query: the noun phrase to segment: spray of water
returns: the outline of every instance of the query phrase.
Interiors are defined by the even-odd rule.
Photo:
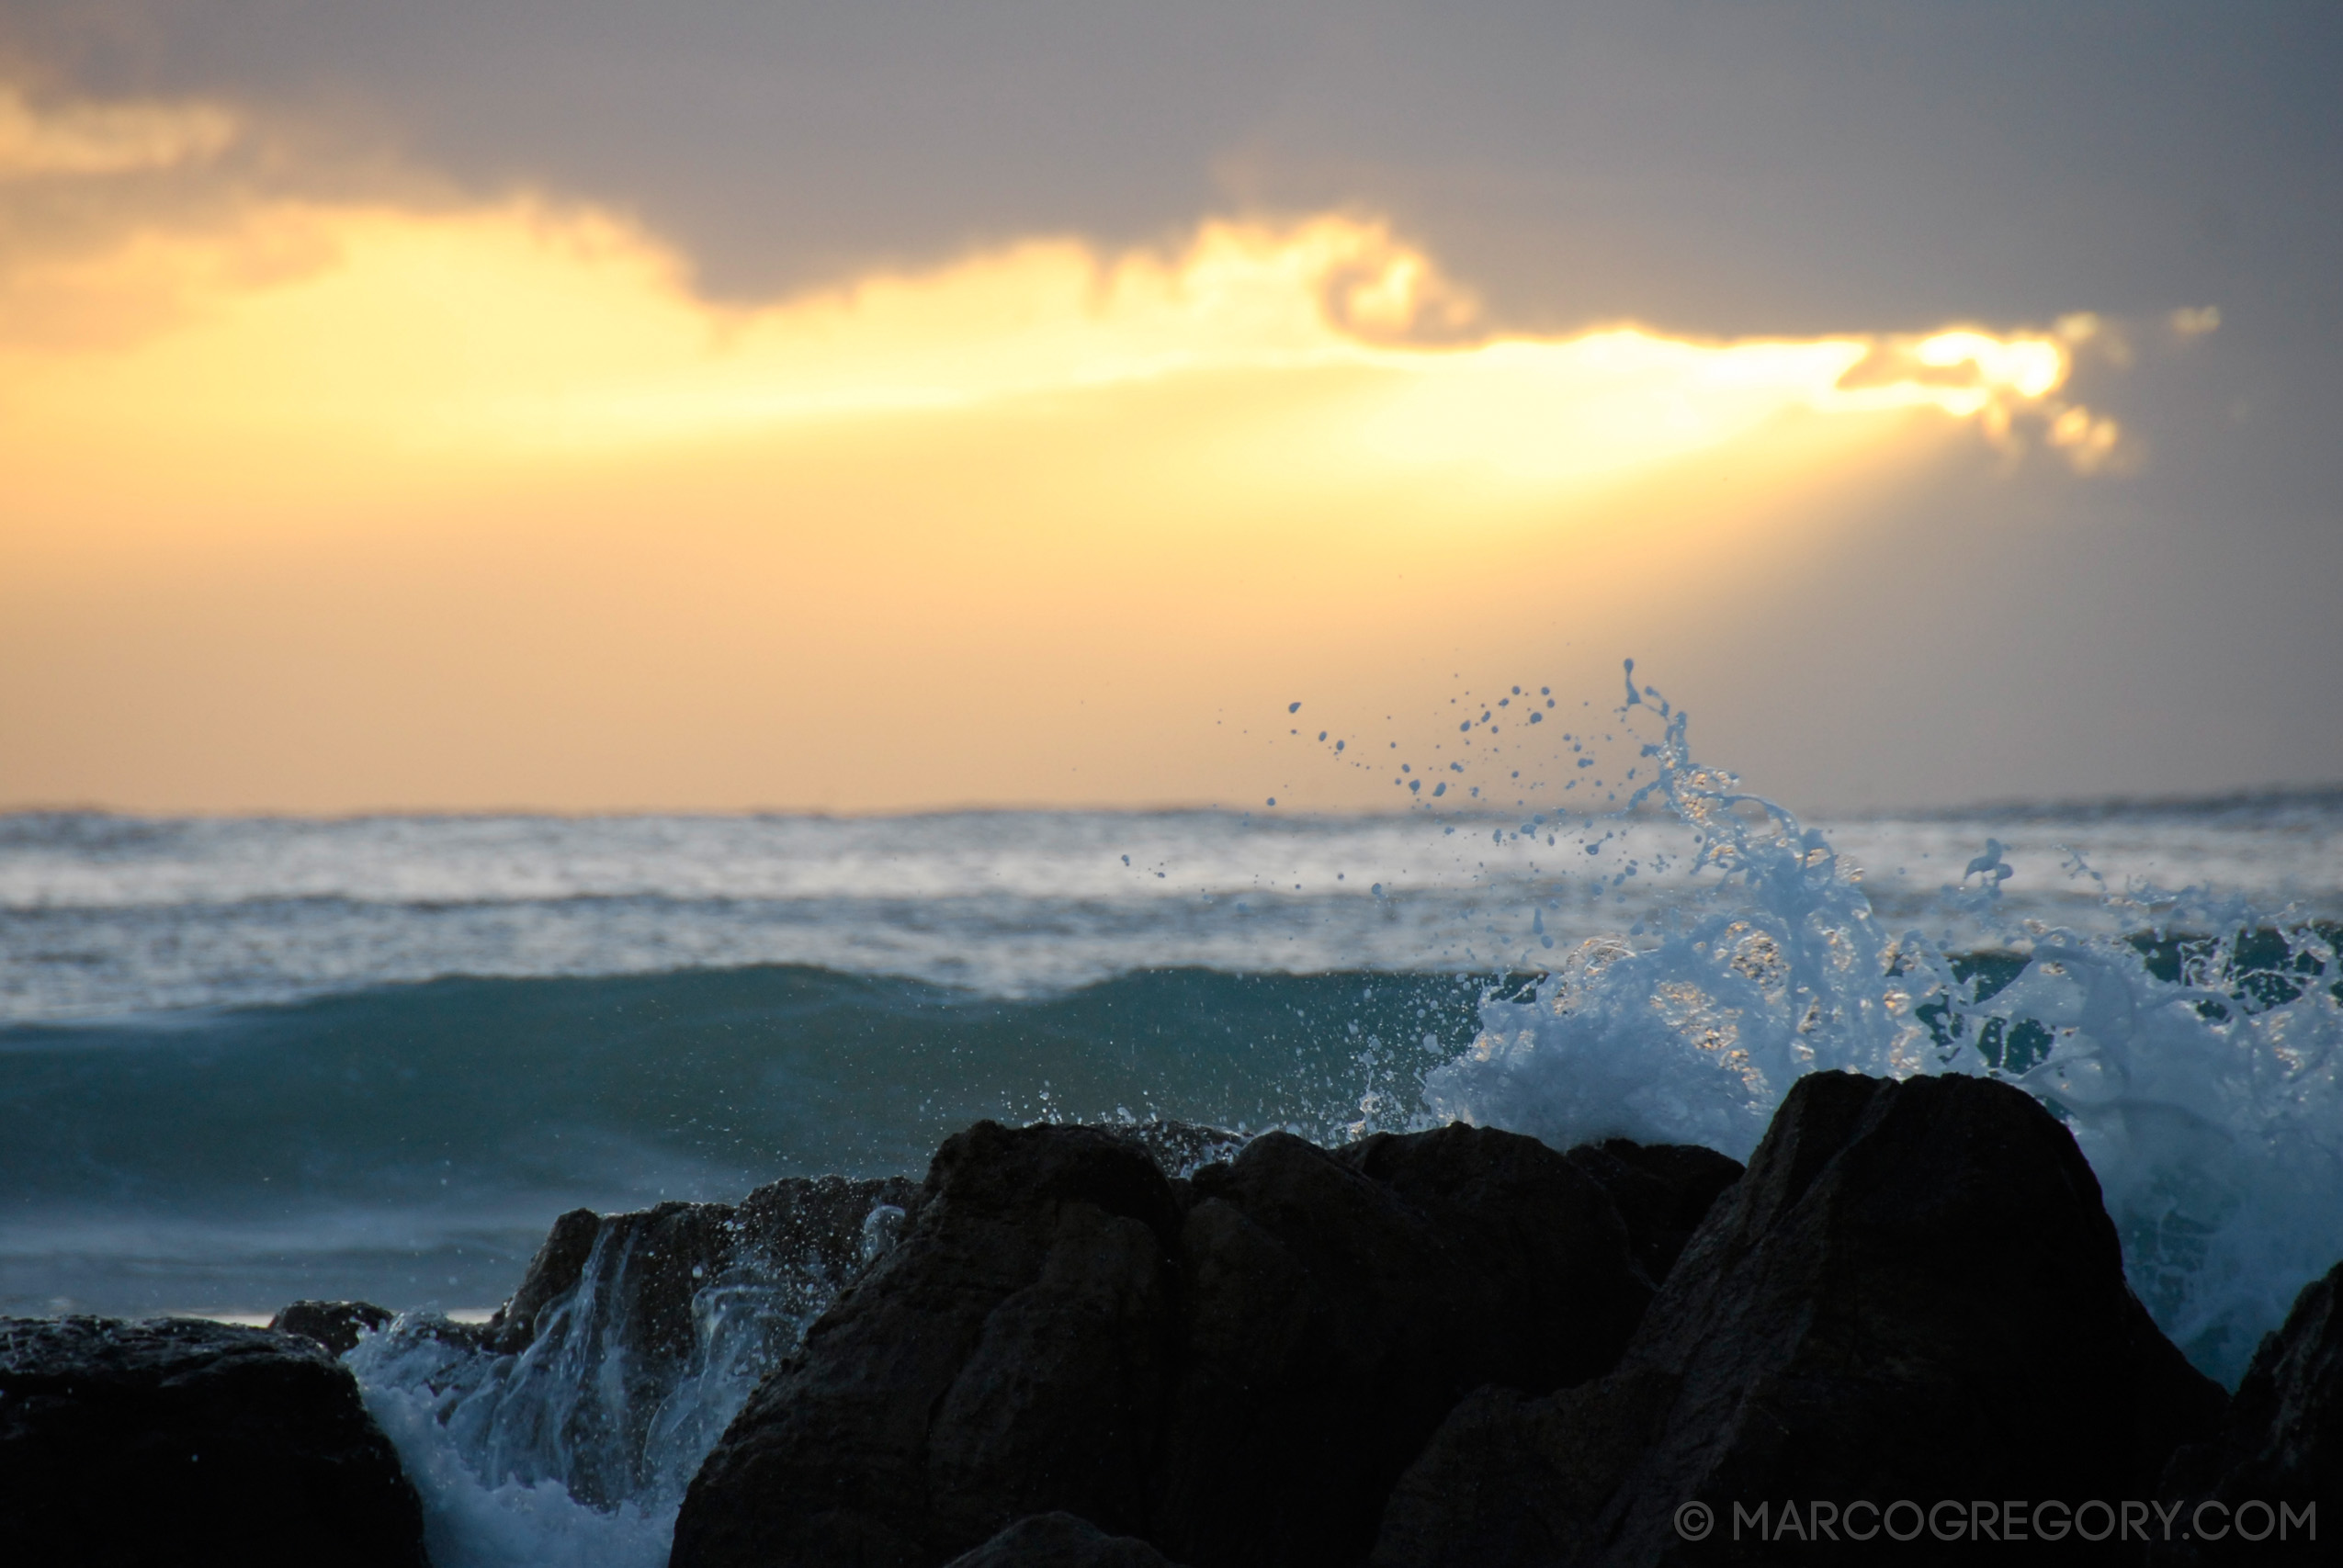
[[[763,1376],[831,1302],[842,1282],[815,1253],[746,1247],[689,1294],[689,1321],[680,1344],[660,1344],[647,1331],[644,1292],[628,1287],[656,1263],[657,1233],[646,1227],[605,1223],[575,1283],[538,1314],[534,1340],[517,1353],[502,1352],[483,1332],[429,1314],[404,1314],[381,1333],[365,1337],[349,1358],[374,1413],[401,1451],[425,1501],[427,1544],[437,1568],[653,1567],[665,1562],[681,1497],[698,1466]],[[879,1203],[864,1218],[862,1262],[890,1245],[903,1211]]]
[[[1660,735],[1641,749],[1656,770],[1629,807],[1663,807],[1692,832],[1702,885],[1661,919],[1581,943],[1522,992],[1488,998],[1473,1047],[1426,1075],[1423,1098],[1432,1118],[1508,1127],[1561,1146],[1605,1136],[1705,1144],[1746,1158],[1792,1082],[1805,1072],[1838,1069],[1896,1077],[1957,1071],[1999,1077],[2031,1090],[2067,1122],[2100,1179],[2135,1288],[2167,1331],[2203,1370],[2234,1384],[2261,1334],[2278,1324],[2299,1287],[2343,1256],[2343,1002],[2334,931],[2287,910],[2258,911],[2205,895],[2133,887],[2108,898],[2125,916],[2116,935],[1992,920],[2009,864],[1991,842],[1943,900],[1964,929],[1998,931],[1988,950],[1950,953],[1924,930],[1885,930],[1851,866],[1817,832],[1691,755],[1685,715],[1631,685],[1623,721],[1657,722]]]

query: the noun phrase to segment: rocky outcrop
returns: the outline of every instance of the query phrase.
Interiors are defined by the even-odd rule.
[[[1894,1082],[1826,1072],[1794,1085],[1749,1167],[1695,1231],[1614,1372],[1545,1398],[1488,1389],[1456,1408],[1393,1493],[1372,1561],[1381,1568],[1654,1563],[1714,1559],[1725,1541],[1689,1546],[1675,1528],[1679,1506],[1700,1502],[1726,1522],[1732,1507],[1952,1498],[2145,1498],[2168,1455],[2219,1421],[2224,1400],[2159,1333],[2124,1283],[2117,1239],[2090,1170],[2063,1126],[2018,1089],[1959,1076]],[[1808,1550],[1801,1538],[1769,1548],[1749,1532],[1728,1551],[1733,1561]]]
[[[1178,1325],[1172,1265],[1181,1218],[1170,1181],[1141,1146],[1094,1129],[1043,1126],[1013,1131],[987,1122],[950,1138],[938,1152],[904,1236],[809,1330],[803,1348],[762,1384],[694,1479],[679,1517],[672,1562],[677,1567],[775,1562],[930,1568],[978,1545],[1024,1516],[1064,1509],[1123,1535],[1145,1528],[1149,1460],[1173,1375]]]
[[[1604,1371],[1628,1340],[1653,1287],[1644,1258],[1663,1257],[1689,1192],[1738,1169],[1716,1156],[1643,1170],[1620,1150],[1602,1174],[1635,1187],[1645,1225],[1632,1230],[1602,1178],[1530,1138],[1464,1126],[1328,1150],[1274,1133],[1175,1184],[1149,1148],[1120,1130],[981,1124],[948,1141],[937,1156],[900,1246],[846,1292],[742,1412],[694,1481],[676,1529],[676,1568],[773,1562],[934,1568],[1026,1516],[1061,1510],[1198,1565],[1354,1562],[1368,1549],[1388,1488],[1455,1400],[1490,1381],[1543,1392]]]
[[[300,1336],[318,1343],[338,1358],[355,1348],[362,1333],[381,1331],[397,1315],[388,1308],[362,1302],[300,1300],[290,1303],[277,1313],[267,1325],[271,1331]]]
[[[893,1235],[917,1188],[902,1178],[856,1181],[836,1177],[775,1180],[735,1204],[677,1202],[607,1215],[577,1209],[557,1218],[510,1301],[481,1328],[420,1316],[400,1322],[398,1336],[436,1339],[455,1352],[431,1385],[437,1390],[489,1386],[504,1393],[473,1407],[492,1465],[527,1479],[558,1478],[578,1499],[603,1508],[685,1483],[673,1471],[679,1442],[671,1395],[688,1380],[710,1373],[712,1355],[724,1363],[719,1376],[775,1362],[836,1292]],[[481,1357],[519,1359],[491,1372]]]
[[[2343,1534],[2343,1263],[2302,1291],[2281,1328],[2265,1337],[2232,1401],[2218,1438],[2177,1453],[2164,1479],[2163,1503],[2179,1507],[2190,1521],[2187,1542],[2159,1543],[2160,1562],[2175,1564],[2222,1562],[2245,1548],[2239,1537],[2264,1536],[2251,1547],[2255,1562],[2332,1562]],[[2217,1528],[2227,1544],[2208,1544],[2198,1537]],[[2207,1502],[2213,1505],[2199,1522],[2195,1511]]]
[[[765,1276],[804,1278],[816,1289],[833,1289],[856,1270],[918,1191],[914,1183],[900,1178],[857,1180],[829,1176],[782,1179],[756,1190],[739,1204],[666,1202],[648,1210],[603,1215],[583,1208],[558,1216],[512,1297],[489,1321],[486,1340],[498,1352],[517,1355],[548,1331],[553,1313],[572,1302],[583,1284],[608,1296],[628,1327],[627,1352],[655,1367],[673,1359],[691,1345],[691,1299],[710,1281],[748,1264]]]
[[[1716,1151],[1691,1145],[1641,1145],[1624,1138],[1572,1148],[1566,1157],[1604,1189],[1618,1207],[1636,1259],[1655,1285],[1666,1278],[1692,1234],[1720,1195],[1744,1173],[1741,1164]]]
[[[1030,1517],[1008,1528],[979,1548],[952,1560],[946,1568],[1175,1568],[1149,1543],[1135,1537],[1110,1536],[1073,1515],[1058,1512]]]
[[[355,1380],[320,1346],[304,1337],[196,1320],[169,1319],[138,1325],[85,1317],[48,1321],[0,1320],[0,1561],[30,1568],[99,1563],[176,1568],[189,1563],[425,1568],[421,1507],[390,1445],[363,1408]]]
[[[1184,1288],[1184,1366],[1167,1417],[1149,1536],[1172,1555],[1200,1564],[1303,1565],[1356,1562],[1371,1544],[1385,1495],[1447,1411],[1476,1386],[1493,1382],[1543,1392],[1601,1373],[1615,1360],[1651,1294],[1617,1208],[1604,1189],[1569,1160],[1534,1140],[1498,1131],[1453,1126],[1421,1134],[1375,1137],[1333,1153],[1280,1133],[1254,1141],[1235,1161],[1198,1172],[1176,1256]]]

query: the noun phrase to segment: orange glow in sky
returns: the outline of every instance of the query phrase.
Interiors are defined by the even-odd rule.
[[[2068,364],[2059,337],[1960,328],[1929,335],[1694,343],[1629,326],[1549,338],[1492,333],[1426,254],[1360,215],[1207,223],[1170,247],[1115,254],[1051,237],[746,310],[698,299],[685,260],[611,214],[523,200],[429,209],[254,200],[175,223],[157,219],[15,251],[0,272],[0,805],[80,803],[164,809],[896,807],[967,802],[1124,803],[1250,799],[1262,762],[1239,737],[1299,681],[1373,705],[1454,651],[1525,658],[1567,620],[1594,658],[1606,623],[1586,584],[1606,575],[1675,572],[1719,582],[1922,465],[1969,424],[2001,438],[2031,419],[2079,467],[2114,448],[2112,423],[2055,400]],[[216,110],[132,107],[43,119],[0,96],[0,181],[51,183],[203,163],[234,134]],[[1297,799],[1379,805],[1364,782],[1285,780]]]

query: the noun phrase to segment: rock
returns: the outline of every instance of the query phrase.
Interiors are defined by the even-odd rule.
[[[1274,1133],[1176,1185],[1128,1130],[983,1124],[945,1143],[897,1248],[840,1298],[794,1358],[763,1384],[692,1483],[676,1530],[675,1568],[721,1568],[774,1562],[934,1568],[1027,1516],[1059,1509],[1208,1567],[1355,1562],[1368,1549],[1389,1486],[1456,1399],[1493,1380],[1541,1393],[1608,1370],[1651,1295],[1628,1228],[1604,1186],[1560,1153],[1514,1134],[1459,1126],[1328,1150]]]
[[[389,1309],[364,1302],[330,1302],[307,1299],[294,1302],[277,1312],[267,1325],[272,1331],[296,1335],[313,1340],[338,1357],[356,1348],[362,1332],[380,1331],[397,1315]]]
[[[1059,1512],[1032,1516],[1008,1528],[979,1547],[953,1560],[946,1568],[1174,1568],[1152,1545],[1136,1537],[1110,1536],[1073,1515]]]
[[[1637,1260],[1655,1286],[1665,1280],[1688,1240],[1719,1196],[1743,1175],[1743,1166],[1727,1156],[1697,1145],[1643,1145],[1622,1138],[1571,1149],[1566,1157],[1605,1189],[1621,1211]]]
[[[649,1210],[602,1215],[583,1208],[559,1215],[513,1296],[489,1321],[488,1342],[501,1353],[518,1354],[549,1329],[554,1313],[571,1304],[582,1285],[619,1295],[617,1316],[628,1325],[625,1351],[657,1361],[669,1360],[691,1345],[691,1300],[707,1283],[753,1261],[764,1276],[799,1276],[824,1297],[861,1267],[872,1248],[871,1221],[899,1213],[916,1195],[915,1184],[900,1178],[862,1180],[828,1176],[782,1179],[753,1191],[739,1204],[666,1202]]]
[[[2233,1536],[2237,1526],[2269,1537],[2252,1548],[2255,1562],[2331,1562],[2343,1528],[2343,1263],[2302,1291],[2281,1329],[2265,1337],[2233,1399],[2218,1438],[2179,1451],[2166,1472],[2162,1492],[2166,1506],[2179,1505],[2193,1524],[2195,1508],[2208,1500],[2220,1506],[2205,1515],[2205,1528],[2233,1530],[2229,1547],[2207,1549],[2201,1540],[2160,1546],[2159,1562],[2178,1564],[2226,1560],[2226,1553],[2241,1551]],[[2238,1506],[2254,1501],[2298,1511],[2313,1506],[2327,1544],[2322,1560],[2308,1531],[2285,1516],[2273,1532],[2257,1511],[2239,1517]]]
[[[0,1561],[12,1564],[153,1564],[346,1565],[350,1568],[426,1568],[420,1503],[391,1446],[366,1412],[351,1373],[309,1338],[187,1318],[132,1324],[77,1316],[60,1320],[0,1320]]]
[[[1566,1157],[1529,1137],[1459,1125],[1407,1136],[1379,1135],[1332,1153],[1282,1133],[1257,1138],[1230,1164],[1199,1170],[1181,1237],[1180,1266],[1186,1287],[1186,1360],[1162,1446],[1152,1539],[1172,1554],[1202,1565],[1353,1563],[1370,1548],[1387,1492],[1451,1407],[1476,1386],[1495,1382],[1541,1393],[1607,1371],[1625,1344],[1651,1294],[1616,1207],[1603,1188]]]
[[[536,1340],[548,1309],[575,1290],[602,1228],[602,1217],[594,1211],[581,1208],[560,1214],[526,1269],[514,1296],[495,1311],[487,1326],[490,1342],[499,1352],[517,1354]]]
[[[1238,1155],[1251,1139],[1248,1134],[1205,1124],[1190,1123],[1169,1119],[1156,1118],[1141,1122],[1103,1127],[1108,1134],[1134,1141],[1149,1152],[1167,1176],[1178,1180],[1187,1179],[1205,1165],[1227,1161]]]
[[[1741,1180],[1726,1190],[1679,1258],[1615,1372],[1543,1399],[1488,1390],[1458,1406],[1394,1491],[1372,1559],[1378,1568],[1674,1562],[1703,1556],[1674,1530],[1678,1505],[1703,1501],[1726,1522],[1733,1505],[1951,1499],[2144,1498],[2174,1447],[2213,1429],[2224,1399],[2159,1333],[2124,1283],[2117,1238],[2092,1174],[2065,1128],[2022,1091],[1982,1078],[1950,1077],[1895,1082],[1823,1072],[1795,1084]]]
[[[705,1337],[696,1317],[712,1292],[733,1303],[735,1319],[755,1341],[745,1352],[751,1367],[777,1360],[798,1333],[863,1264],[917,1190],[901,1178],[858,1181],[832,1177],[775,1180],[736,1204],[674,1202],[606,1216],[580,1209],[559,1216],[513,1297],[473,1341],[494,1354],[523,1358],[507,1387],[526,1386],[538,1394],[500,1406],[495,1428],[506,1460],[526,1470],[549,1452],[562,1455],[561,1478],[575,1497],[606,1507],[653,1487],[667,1453],[651,1438],[675,1387],[695,1371]],[[464,1326],[419,1320],[402,1328],[460,1344]]]
[[[1146,1522],[1148,1466],[1168,1390],[1178,1327],[1171,1257],[1181,1220],[1169,1181],[1142,1147],[1093,1128],[1040,1126],[1013,1131],[987,1122],[952,1137],[938,1151],[902,1238],[809,1329],[801,1350],[765,1379],[692,1481],[680,1513],[671,1561],[674,1568],[775,1563],[930,1568],[980,1544],[1023,1517],[1064,1508],[1116,1533],[1136,1533]]]

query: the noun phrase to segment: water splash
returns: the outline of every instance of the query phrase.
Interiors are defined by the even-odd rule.
[[[655,1278],[662,1263],[673,1271],[675,1227],[626,1223],[662,1215],[625,1215],[603,1222],[575,1283],[538,1314],[534,1338],[519,1352],[502,1351],[490,1332],[423,1312],[402,1314],[381,1333],[366,1337],[348,1358],[373,1410],[415,1477],[425,1503],[427,1544],[437,1568],[506,1568],[572,1563],[597,1568],[653,1568],[665,1562],[676,1514],[692,1475],[766,1371],[795,1345],[843,1282],[814,1248],[781,1251],[732,1239],[720,1268],[692,1265],[685,1322],[662,1326]],[[890,1244],[903,1216],[899,1205],[875,1203],[858,1223],[860,1264]],[[685,1215],[740,1230],[734,1213],[716,1206],[670,1206]]]
[[[1663,807],[1691,831],[1701,887],[1632,933],[1586,939],[1524,989],[1484,1001],[1481,1032],[1467,1052],[1426,1075],[1423,1098],[1431,1116],[1512,1128],[1561,1146],[1606,1136],[1706,1144],[1746,1158],[1794,1078],[1828,1068],[1895,1077],[1956,1071],[2002,1077],[2032,1091],[2066,1121],[2100,1179],[2134,1286],[2164,1328],[2202,1370],[2234,1385],[2261,1334],[2278,1325],[2299,1287],[2343,1256],[2343,998],[2336,928],[2298,913],[2137,885],[2104,896],[2110,929],[2087,931],[2000,916],[2002,886],[2013,872],[1994,840],[1938,902],[1946,926],[1991,938],[1957,954],[1922,928],[1892,932],[1824,835],[1691,755],[1685,715],[1630,687],[1631,705],[1657,715],[1664,732],[1642,751],[1658,768],[1629,809]]]
[[[1437,1116],[1511,1127],[1561,1146],[1613,1136],[1704,1144],[1746,1159],[1792,1080],[1819,1068],[1901,1076],[1952,1069],[1960,1055],[1922,1015],[1962,998],[1963,985],[1950,962],[1919,931],[1891,936],[1822,834],[1690,756],[1685,716],[1656,698],[1665,734],[1646,750],[1658,772],[1630,801],[1631,810],[1656,800],[1693,830],[1693,868],[1715,875],[1637,935],[1587,938],[1522,997],[1485,1003],[1482,1032],[1467,1054],[1427,1076],[1424,1100]]]

